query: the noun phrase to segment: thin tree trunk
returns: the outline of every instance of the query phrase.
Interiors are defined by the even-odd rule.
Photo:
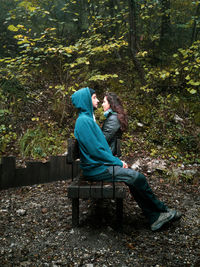
[[[171,29],[170,14],[169,9],[170,11],[170,0],[161,0],[162,12],[161,30],[160,35],[160,48],[168,48],[169,46],[171,34]]]
[[[136,28],[136,7],[135,0],[129,0],[129,43],[130,51],[132,58],[134,64],[138,73],[141,82],[144,86],[146,84],[145,77],[144,69],[143,68],[136,56],[136,55],[138,51]]]
[[[195,41],[197,40],[197,33],[198,35],[197,28],[197,23],[196,19],[199,17],[200,13],[200,4],[198,4],[196,11],[194,22],[193,27],[191,40],[191,44]]]
[[[88,27],[88,11],[87,4],[88,6],[88,1],[82,0],[80,0],[79,3],[80,7],[79,5],[80,10],[78,27],[79,28],[79,32],[83,32],[82,31],[87,29]]]

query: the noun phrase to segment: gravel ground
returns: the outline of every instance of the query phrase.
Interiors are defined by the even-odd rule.
[[[127,197],[124,204],[124,224],[123,231],[119,232],[115,231],[114,201],[100,203],[87,201],[81,201],[81,223],[79,228],[72,228],[71,221],[71,203],[67,196],[67,187],[70,181],[62,181],[46,184],[4,190],[0,192],[0,266],[53,266],[79,266],[94,267],[119,266],[123,267],[130,266],[200,266],[200,208],[199,185],[172,184],[157,177],[153,177],[148,180],[156,195],[170,207],[176,207],[185,214],[181,220],[167,225],[157,232],[152,232],[135,202],[131,197],[127,188]]]

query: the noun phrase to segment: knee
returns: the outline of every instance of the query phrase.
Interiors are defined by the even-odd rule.
[[[138,187],[141,187],[145,185],[147,181],[146,182],[146,178],[143,174],[139,173],[135,180],[135,181],[134,185]]]

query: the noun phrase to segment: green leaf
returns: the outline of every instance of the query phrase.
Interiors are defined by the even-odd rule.
[[[187,90],[192,94],[196,94],[198,92],[194,89],[189,90],[191,89]]]
[[[19,29],[13,25],[9,25],[8,28],[8,30],[12,31],[17,32]]]

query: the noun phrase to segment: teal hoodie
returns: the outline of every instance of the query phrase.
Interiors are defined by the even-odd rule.
[[[98,125],[93,118],[93,108],[91,96],[89,88],[82,88],[74,93],[71,98],[73,104],[78,110],[79,115],[76,121],[74,132],[75,137],[79,144],[80,151],[81,167],[85,176],[92,176],[97,175],[105,171],[109,167],[106,165],[115,165],[124,166],[121,160],[113,155],[106,140],[102,131]]]

